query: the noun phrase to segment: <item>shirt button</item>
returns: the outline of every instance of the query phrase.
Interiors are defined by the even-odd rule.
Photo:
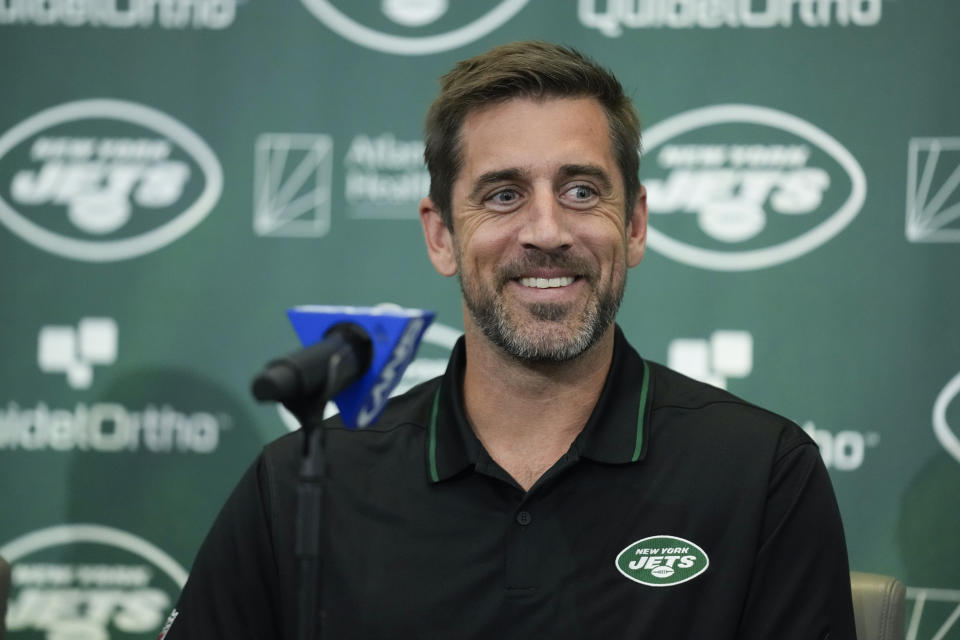
[[[530,512],[524,510],[519,512],[516,517],[516,521],[521,525],[525,526],[531,523],[532,519]]]

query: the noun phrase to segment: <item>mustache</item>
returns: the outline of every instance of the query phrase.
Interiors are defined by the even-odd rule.
[[[499,265],[495,270],[495,281],[500,289],[509,282],[529,274],[533,270],[546,268],[563,270],[583,278],[591,282],[595,282],[599,276],[598,270],[593,263],[584,257],[570,253],[566,250],[545,251],[541,249],[530,248],[521,257]]]

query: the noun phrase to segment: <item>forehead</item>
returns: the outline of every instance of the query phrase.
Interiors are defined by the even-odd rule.
[[[460,136],[462,168],[456,184],[466,183],[487,172],[515,168],[533,173],[548,172],[564,165],[579,164],[593,164],[609,170],[614,179],[616,163],[613,155],[608,122],[603,108],[594,98],[548,98],[544,99],[515,98],[472,111],[464,120]]]

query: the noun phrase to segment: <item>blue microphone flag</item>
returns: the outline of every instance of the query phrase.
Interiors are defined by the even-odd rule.
[[[368,333],[373,345],[371,365],[361,378],[333,398],[340,412],[343,423],[353,429],[366,427],[377,420],[385,407],[390,395],[415,355],[422,336],[436,315],[432,311],[405,309],[395,305],[383,305],[375,307],[309,305],[290,308],[287,315],[301,343],[306,347],[322,340],[329,329],[337,324],[350,323],[358,325]]]

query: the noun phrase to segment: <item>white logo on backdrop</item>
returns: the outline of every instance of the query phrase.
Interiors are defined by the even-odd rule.
[[[366,219],[415,219],[420,199],[429,193],[430,178],[424,162],[424,144],[422,140],[397,140],[391,132],[375,137],[360,134],[354,137],[344,159],[345,169],[345,198],[351,217]]]
[[[596,29],[608,37],[619,37],[625,29],[673,28],[684,29],[697,27],[710,29],[722,27],[765,28],[800,26],[812,27],[847,26],[872,26],[881,22],[881,0],[831,0],[827,1],[767,0],[758,7],[749,0],[578,0],[578,18],[583,26]]]
[[[940,137],[936,138],[912,138],[909,143],[908,160],[906,223],[906,238],[912,242],[960,242],[960,137],[949,138]]]
[[[165,0],[161,3],[154,0],[102,0],[94,2],[72,2],[41,0],[6,0],[0,3],[0,25],[27,24],[38,26],[77,27],[103,27],[119,29],[142,29],[156,25],[165,29],[224,29],[234,22],[237,0]]]
[[[66,524],[33,531],[0,547],[0,553],[13,567],[11,581],[12,590],[7,617],[7,629],[12,632],[45,631],[48,638],[96,639],[157,633],[188,575],[181,565],[161,549],[140,537],[126,531],[93,524]],[[118,553],[125,560],[117,562]]]
[[[180,122],[148,106],[116,100],[97,99],[73,102],[44,110],[15,126],[0,138],[0,166],[17,146],[30,141],[29,165],[16,170],[10,185],[0,185],[0,222],[29,243],[63,257],[96,262],[122,260],[153,252],[189,232],[208,215],[222,194],[222,169],[216,157],[204,141]],[[184,194],[196,171],[181,156],[185,153],[203,173],[204,187],[192,203],[184,202]],[[52,212],[69,222],[81,237],[71,237],[42,225]],[[136,236],[117,239],[97,239],[122,229],[135,219],[141,225],[145,220],[150,228]],[[87,134],[92,122],[113,121],[123,124],[110,136]],[[133,137],[127,133],[131,124],[142,129]],[[174,218],[157,212],[162,209],[174,209]],[[9,187],[11,203],[3,199],[3,189]],[[64,126],[72,123],[75,133],[64,133]]]
[[[462,331],[441,323],[433,322],[424,333],[422,340],[423,344],[439,347],[446,352],[444,357],[417,357],[411,362],[397,386],[391,393],[391,397],[402,394],[417,385],[444,374],[448,361],[450,352],[461,335]],[[284,424],[290,432],[300,428],[298,420],[280,404],[277,404],[278,411]],[[324,418],[328,418],[338,413],[338,409],[333,402],[329,402],[325,408]]]
[[[906,591],[906,599],[914,601],[914,605],[911,609],[910,617],[905,636],[907,640],[918,640],[921,620],[925,617],[929,619],[937,614],[929,614],[930,611],[952,611],[933,634],[929,636],[930,640],[947,640],[949,631],[960,622],[960,590],[954,589],[914,587],[908,587]],[[934,604],[947,605],[938,607],[930,606]]]
[[[950,380],[936,398],[933,409],[933,426],[936,437],[947,452],[960,462],[960,439],[957,434],[960,429],[952,430],[947,419],[947,410],[951,403],[960,396],[960,372]]]
[[[76,328],[69,326],[45,326],[40,329],[38,340],[38,363],[42,371],[49,373],[65,373],[70,386],[75,389],[88,389],[93,381],[93,365],[110,365],[116,361],[117,353],[118,327],[112,318],[83,318]]]
[[[331,224],[331,199],[333,138],[322,134],[300,134],[269,133],[258,136],[255,147],[254,198],[254,231],[261,236],[273,236],[315,238],[324,236],[329,232]]]
[[[816,249],[842,231],[860,211],[866,196],[866,178],[858,162],[839,142],[815,126],[793,115],[763,107],[735,104],[706,107],[682,113],[650,127],[644,138],[648,157],[654,157],[666,177],[646,179],[651,216],[648,237],[649,247],[679,262],[703,268],[726,271],[759,269],[786,262]],[[739,249],[735,246],[759,236],[762,231],[821,212],[821,204],[831,185],[831,174],[823,167],[807,164],[813,152],[811,144],[829,156],[844,170],[851,189],[847,198],[828,218],[788,240],[771,240],[772,246]],[[733,124],[749,125],[768,130],[767,138],[784,139],[786,134],[799,138],[802,142],[763,144],[717,142],[700,134],[703,141],[687,142],[690,132]],[[698,230],[671,231],[677,238],[660,229],[685,219],[690,213],[695,216]],[[710,248],[719,243],[732,246],[732,250]],[[673,141],[683,135],[685,141]]]
[[[752,335],[745,331],[717,330],[707,339],[696,339],[682,338],[671,341],[668,347],[667,363],[670,368],[697,380],[724,389],[731,378],[746,378],[753,371],[754,349]],[[817,444],[826,468],[841,471],[852,471],[861,467],[864,461],[866,450],[879,444],[880,436],[875,432],[864,433],[851,430],[833,432],[817,428],[813,421],[807,421],[802,428]]]
[[[115,401],[74,402],[70,408],[49,407],[44,401],[27,407],[9,399],[5,407],[0,407],[0,450],[31,452],[48,451],[95,451],[99,453],[125,453],[142,451],[159,454],[209,454],[216,451],[223,431],[232,427],[233,419],[227,413],[204,411],[181,412],[168,401],[147,402],[143,407],[132,408]],[[93,367],[116,364],[118,357],[118,326],[112,318],[82,318],[76,327],[51,325],[42,327],[38,337],[38,365],[43,372],[65,374],[70,387],[79,390],[89,389],[93,381]]]
[[[307,9],[331,29],[343,37],[359,45],[382,52],[404,55],[418,55],[435,53],[463,46],[488,34],[510,20],[527,4],[530,0],[504,0],[488,12],[466,25],[444,33],[419,36],[406,36],[389,34],[363,25],[341,11],[329,0],[302,0]],[[433,23],[447,12],[448,6],[447,0],[383,0],[381,7],[384,16],[400,26],[408,28],[420,27]]]
[[[819,447],[824,464],[827,469],[834,469],[838,471],[853,471],[860,468],[864,461],[867,448],[876,447],[880,441],[880,435],[876,432],[862,432],[851,430],[842,430],[834,432],[823,429],[818,429],[813,421],[807,421],[803,426],[803,430]]]
[[[727,389],[727,379],[732,378],[744,378],[751,373],[753,366],[753,336],[747,331],[719,330],[712,333],[709,339],[696,339],[682,338],[671,341],[668,347],[668,367],[690,377],[723,389]]]

